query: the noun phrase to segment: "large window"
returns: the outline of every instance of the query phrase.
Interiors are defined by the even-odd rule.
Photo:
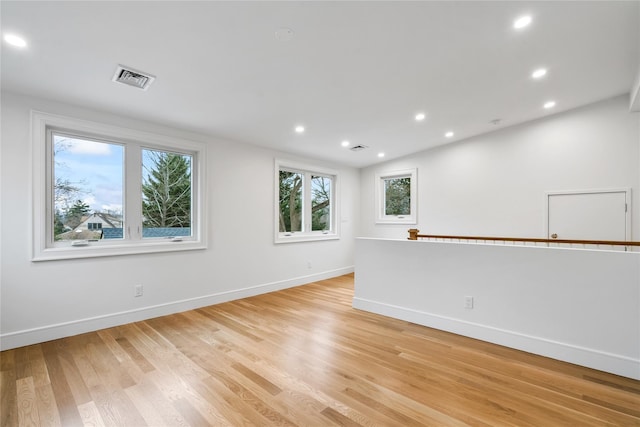
[[[416,185],[417,173],[415,169],[409,170],[396,171],[376,175],[376,193],[377,223],[400,224],[416,224]]]
[[[337,172],[325,170],[295,163],[276,160],[276,227],[275,239],[276,243],[316,240],[333,239],[338,238],[336,194],[337,182]]]
[[[203,182],[204,146],[198,143],[99,124],[34,112],[32,116],[33,130],[34,174],[34,243],[33,260],[44,260],[206,248],[204,225],[204,193]]]

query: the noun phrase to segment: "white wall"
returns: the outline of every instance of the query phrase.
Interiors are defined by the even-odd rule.
[[[350,272],[353,268],[355,220],[359,215],[359,170],[291,156],[254,146],[212,139],[153,124],[136,121],[49,101],[2,93],[0,178],[1,188],[0,332],[1,344],[4,349],[77,333],[305,283]],[[64,261],[34,262],[30,261],[30,123],[30,109],[205,142],[209,144],[207,169],[209,246],[208,250],[145,255],[123,256]],[[274,157],[288,158],[338,170],[340,174],[341,240],[273,245]],[[134,284],[144,285],[144,297],[133,298]]]
[[[640,240],[640,113],[629,113],[627,95],[441,147],[360,170],[295,157],[254,146],[209,138],[153,124],[42,100],[2,92],[0,163],[0,346],[6,348],[203,305],[298,284],[352,271],[355,235],[406,238],[409,226],[374,225],[374,178],[376,173],[418,167],[418,228],[427,233],[483,234],[544,237],[544,193],[548,191],[632,187],[633,240]],[[35,263],[30,262],[30,164],[29,113],[31,109],[208,142],[209,247],[206,251]],[[341,171],[341,241],[314,242],[285,245],[273,245],[273,157],[291,158]],[[132,298],[134,284],[144,284],[145,294],[142,298]]]
[[[640,253],[520,246],[511,246],[361,238],[356,241],[356,276],[354,307],[420,324],[633,378],[640,379]],[[472,296],[475,302],[472,309],[465,308],[465,296]]]
[[[361,236],[403,238],[408,237],[406,230],[414,226],[375,225],[374,182],[376,173],[413,168],[418,168],[418,229],[425,234],[441,234],[534,237],[546,237],[545,222],[545,192],[632,187],[632,240],[640,240],[640,113],[629,113],[629,96],[625,95],[580,108],[549,116],[543,119],[507,128],[363,169],[361,175]]]

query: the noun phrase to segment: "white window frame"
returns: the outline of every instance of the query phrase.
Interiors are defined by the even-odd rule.
[[[278,244],[285,243],[317,241],[328,240],[335,240],[340,238],[339,225],[339,180],[337,171],[305,164],[293,161],[280,159],[275,159],[274,202],[274,243]],[[305,204],[303,208],[303,224],[304,230],[300,232],[279,232],[279,217],[280,213],[279,206],[279,174],[280,170],[301,173],[304,175],[303,190],[303,203]],[[312,175],[319,176],[331,177],[332,181],[331,196],[331,229],[322,231],[311,231],[311,186],[306,183],[310,181]]]
[[[32,261],[42,261],[176,251],[207,249],[205,182],[206,144],[182,139],[36,111],[31,111],[32,174],[32,207],[31,211],[32,233]],[[125,150],[138,150],[138,154],[128,158],[129,162],[124,161],[125,179],[123,183],[124,215],[123,239],[115,239],[108,241],[88,242],[83,246],[73,246],[72,241],[53,242],[53,157],[51,135],[54,131],[86,138],[125,145]],[[141,188],[142,184],[141,149],[154,149],[193,155],[192,174],[192,213],[191,236],[172,239],[142,239]]]
[[[417,224],[417,169],[412,169],[399,170],[395,171],[379,173],[375,175],[375,184],[376,224]],[[385,181],[389,179],[405,178],[406,177],[410,178],[410,215],[385,215]]]

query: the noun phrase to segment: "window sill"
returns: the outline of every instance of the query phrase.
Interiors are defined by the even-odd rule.
[[[273,242],[277,244],[286,243],[307,242],[312,241],[335,240],[339,239],[341,237],[335,233],[279,233],[276,235],[275,242]]]
[[[413,217],[405,217],[403,218],[394,216],[390,216],[388,217],[379,218],[376,220],[376,224],[416,224],[417,222],[415,218]]]
[[[200,241],[173,241],[169,242],[165,241],[157,242],[149,242],[129,244],[125,243],[109,245],[101,245],[93,242],[83,246],[70,246],[47,248],[36,253],[32,258],[33,262],[89,258],[127,255],[159,253],[207,249],[206,244]]]

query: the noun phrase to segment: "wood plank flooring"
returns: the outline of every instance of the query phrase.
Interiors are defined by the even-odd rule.
[[[353,279],[352,274],[300,287],[8,351],[0,353],[1,379],[0,426],[13,426],[295,426],[640,426],[640,382],[352,309]]]

